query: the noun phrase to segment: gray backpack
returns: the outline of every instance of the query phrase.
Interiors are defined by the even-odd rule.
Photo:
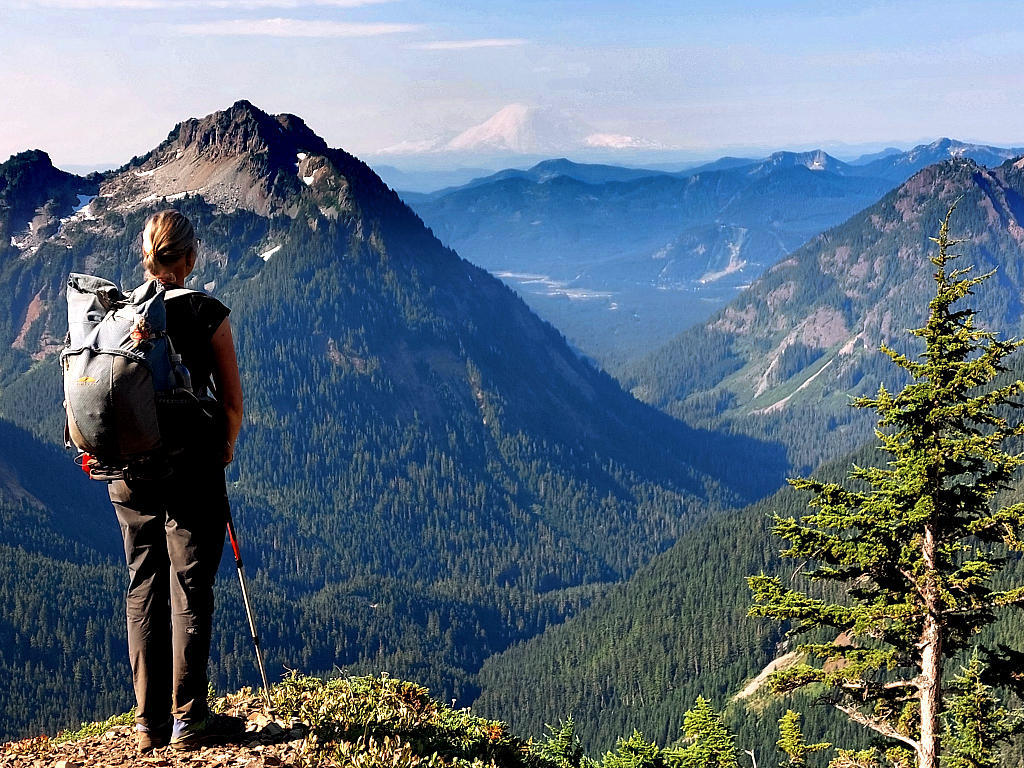
[[[87,456],[82,461],[83,470],[89,465],[93,478],[107,480],[123,476],[127,470],[140,477],[165,475],[168,471],[162,444],[157,402],[163,395],[192,395],[189,377],[166,332],[165,298],[187,291],[178,288],[167,292],[158,280],[150,280],[125,296],[113,282],[89,275],[70,274],[67,285],[69,331],[66,347],[61,353],[66,417],[65,442]]]

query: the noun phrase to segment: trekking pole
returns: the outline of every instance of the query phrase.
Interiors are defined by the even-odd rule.
[[[257,661],[263,684],[263,690],[267,705],[268,711],[274,709],[269,694],[269,686],[266,674],[259,640],[249,599],[244,573],[244,567],[238,544],[232,517],[229,509],[226,526],[229,538],[233,551],[241,590]]]

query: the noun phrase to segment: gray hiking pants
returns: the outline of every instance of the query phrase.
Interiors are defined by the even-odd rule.
[[[228,508],[223,468],[207,464],[202,467],[177,467],[170,479],[158,481],[115,481],[109,484],[109,494],[121,527],[130,579],[126,600],[129,656],[137,702],[136,719],[138,725],[158,729],[172,717],[185,722],[199,722],[207,716],[207,673],[214,603],[213,585],[223,549]]]

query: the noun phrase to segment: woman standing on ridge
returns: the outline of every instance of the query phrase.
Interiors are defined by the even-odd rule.
[[[149,217],[142,236],[142,262],[147,280],[159,280],[170,293],[166,297],[167,332],[199,393],[212,377],[225,418],[217,427],[187,431],[180,449],[170,457],[172,473],[167,479],[122,479],[109,483],[109,495],[120,523],[130,577],[126,600],[129,656],[136,699],[136,727],[138,747],[145,752],[168,744],[175,749],[188,749],[242,731],[241,719],[211,715],[207,703],[207,673],[214,603],[213,586],[222,553],[229,509],[223,468],[231,461],[242,418],[242,391],[227,307],[215,298],[198,291],[179,291],[196,264],[198,242],[191,221],[177,210],[164,210]]]

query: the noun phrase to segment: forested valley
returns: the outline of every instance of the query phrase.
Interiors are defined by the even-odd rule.
[[[574,353],[556,330],[540,321],[500,282],[441,246],[410,211],[358,160],[323,143],[293,116],[274,118],[241,101],[233,109],[176,127],[165,144],[104,180],[81,180],[88,215],[59,216],[42,206],[31,231],[40,241],[8,246],[2,276],[13,310],[0,320],[4,345],[0,414],[17,438],[4,443],[5,493],[10,509],[5,541],[26,564],[4,570],[6,648],[3,665],[32,672],[13,676],[5,736],[63,726],[80,716],[63,705],[71,697],[97,716],[130,703],[118,615],[122,582],[117,525],[107,511],[102,484],[81,485],[74,466],[55,447],[61,439],[60,380],[55,356],[65,332],[62,286],[69,271],[89,271],[131,285],[141,280],[137,239],[147,215],[176,191],[150,202],[151,188],[183,154],[193,163],[220,163],[261,192],[262,213],[240,208],[226,212],[198,194],[174,199],[203,233],[204,261],[192,280],[232,306],[249,420],[229,480],[271,668],[277,676],[287,667],[313,672],[390,670],[428,685],[442,696],[470,703],[477,693],[475,674],[486,657],[578,611],[607,585],[626,577],[709,513],[761,496],[780,482],[786,465],[778,446],[737,436],[696,431],[627,396],[614,380]],[[234,687],[254,677],[234,583],[224,577],[219,598],[215,684]],[[13,158],[5,167],[7,198],[40,191],[25,181],[40,178],[50,160],[35,154]],[[738,450],[760,457],[757,472],[722,460]],[[50,456],[45,474],[25,463],[26,444]],[[52,504],[35,486],[50,477],[68,492]],[[65,546],[82,527],[92,548]],[[51,543],[21,552],[28,532]],[[307,185],[296,176],[299,163],[319,181]],[[79,590],[77,574],[89,572],[94,583]],[[60,590],[67,601],[45,601]]]
[[[789,578],[796,565],[779,557],[784,543],[771,535],[772,515],[801,517],[809,499],[784,484],[787,476],[809,473],[839,481],[851,466],[878,463],[869,417],[848,407],[851,397],[906,384],[877,350],[882,343],[913,353],[905,328],[918,327],[928,310],[929,240],[942,213],[959,197],[955,226],[969,263],[998,272],[970,298],[982,324],[1003,336],[1019,334],[1024,177],[1012,161],[992,170],[963,159],[926,167],[874,205],[795,250],[708,320],[631,365],[618,382],[579,353],[500,281],[446,247],[363,162],[325,143],[294,115],[269,115],[247,102],[176,126],[162,145],[112,172],[81,178],[57,172],[43,152],[25,153],[0,166],[0,276],[11,310],[0,318],[0,515],[5,566],[0,571],[1,740],[58,729],[125,711],[131,704],[123,631],[124,555],[103,485],[87,480],[61,448],[59,352],[65,331],[63,284],[73,270],[102,275],[129,287],[141,281],[137,239],[148,214],[170,204],[188,214],[202,234],[201,264],[190,282],[230,305],[247,401],[247,421],[228,480],[271,674],[393,674],[537,737],[571,717],[581,748],[596,758],[636,731],[664,747],[681,743],[685,715],[704,696],[764,766],[775,760],[778,717],[800,708],[807,738],[864,747],[864,734],[806,693],[776,698],[759,675],[774,660],[793,652],[783,624],[750,618],[747,578],[761,573]],[[220,691],[256,681],[242,608],[226,557],[219,583],[212,680]],[[982,635],[984,643],[1020,648],[1024,625],[1014,612]],[[1012,555],[1001,577],[1010,586],[1024,578],[1020,562]],[[220,186],[194,189],[197,166]],[[1024,376],[1018,354],[1001,381]],[[1024,498],[1016,486],[999,497],[1006,505]],[[1011,745],[1002,764],[1014,765],[1019,751]]]

